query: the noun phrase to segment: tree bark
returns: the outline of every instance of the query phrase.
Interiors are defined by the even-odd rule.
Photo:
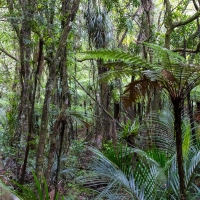
[[[39,178],[43,173],[43,166],[44,154],[46,139],[47,134],[48,130],[48,123],[49,107],[51,99],[52,92],[55,87],[55,84],[56,70],[60,63],[60,58],[65,47],[69,33],[72,27],[72,23],[74,20],[79,7],[80,1],[81,0],[74,0],[71,4],[70,10],[70,14],[67,15],[65,26],[60,37],[60,39],[58,47],[52,62],[50,66],[50,71],[48,80],[46,85],[46,89],[44,102],[43,107],[41,122],[41,130],[40,128],[38,147],[36,161],[36,174]]]
[[[17,126],[14,138],[16,143],[21,141],[24,142],[24,138],[27,137],[26,141],[30,140],[29,139],[29,135],[32,128],[33,119],[32,104],[34,110],[34,106],[32,96],[32,87],[31,66],[30,62],[31,58],[31,32],[32,28],[31,25],[31,21],[33,17],[34,9],[34,1],[29,0],[25,0],[20,3],[21,8],[20,6],[19,11],[23,17],[20,26],[13,18],[11,21],[12,26],[16,33],[19,45],[20,51],[20,74],[21,94],[20,101],[18,109],[18,126]],[[20,181],[23,185],[26,169],[26,165],[28,157],[28,152],[27,147],[29,144],[27,141],[23,166]],[[14,3],[11,1],[7,1],[8,6],[10,14],[14,14]],[[10,55],[7,53],[8,57]],[[16,60],[13,56],[12,58]]]
[[[190,91],[187,95],[187,99],[188,109],[189,116],[191,129],[192,135],[192,141],[195,145],[196,141],[196,135],[194,123],[193,113],[193,109],[192,102],[190,98]]]
[[[183,105],[183,101],[181,97],[171,97],[172,102],[173,106],[175,120],[174,121],[174,126],[176,142],[177,158],[178,167],[178,171],[180,186],[180,198],[181,200],[185,200],[186,199],[186,195],[185,178],[185,174],[183,164],[184,164],[183,161],[182,142],[182,130],[181,128],[182,124],[182,120],[181,116],[182,116]]]
[[[107,111],[109,110],[110,99],[109,92],[108,82],[104,82],[99,84],[100,90],[100,102],[103,108]],[[100,112],[101,126],[100,134],[102,134],[102,138],[106,141],[110,139],[109,130],[110,132],[110,126],[111,124],[109,118],[104,112]],[[100,59],[97,63],[98,69],[98,76],[100,77],[105,73],[109,70],[107,68],[103,66],[103,63]],[[99,119],[97,122],[98,123]]]
[[[31,105],[29,117],[29,130],[26,143],[26,148],[25,153],[24,160],[22,168],[21,172],[22,171],[21,175],[20,184],[24,184],[25,175],[26,171],[26,167],[28,159],[29,152],[30,146],[30,144],[32,137],[34,129],[34,115],[35,101],[37,86],[38,79],[39,77],[39,73],[42,63],[43,48],[43,44],[44,44],[42,39],[40,39],[39,44],[39,54],[38,59],[36,72],[34,78],[33,95],[32,93]]]

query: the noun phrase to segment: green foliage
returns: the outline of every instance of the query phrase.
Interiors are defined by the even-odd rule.
[[[136,136],[138,135],[140,126],[139,121],[137,119],[132,123],[131,119],[130,121],[129,119],[125,125],[124,123],[123,130],[121,133],[121,136],[123,139],[126,138],[131,135]]]
[[[111,142],[111,145],[107,146],[103,152],[104,156],[108,158],[112,163],[116,164],[121,171],[127,176],[130,176],[130,174],[132,170],[132,166],[133,162],[132,158],[133,156],[131,150],[127,145],[117,144],[117,146],[114,146]]]
[[[67,113],[67,115],[73,118],[73,120],[74,120],[79,123],[85,126],[85,127],[89,127],[91,122],[92,116],[93,115],[87,114],[86,113],[82,111],[72,110],[68,110]]]
[[[118,88],[114,88],[112,91],[112,98],[115,103],[118,102],[120,102],[120,92]]]
[[[105,61],[109,61],[107,62],[114,61],[119,61],[119,60],[129,66],[131,66],[136,70],[147,69],[151,68],[151,65],[147,63],[141,58],[133,55],[127,52],[123,52],[119,50],[113,50],[103,49],[99,49],[101,50],[90,51],[84,52],[79,55],[80,56],[84,59],[86,60],[89,59],[102,59]],[[116,64],[117,66],[118,62],[117,63],[115,62],[115,66]],[[114,64],[112,63],[111,64],[112,67]],[[105,65],[108,66],[108,65],[109,64]]]
[[[105,66],[110,68],[111,70],[104,74],[101,78],[105,81],[114,80],[115,78],[128,76],[138,75],[143,78],[133,81],[127,85],[124,92],[123,101],[125,106],[129,106],[133,102],[139,100],[141,96],[144,96],[149,89],[154,88],[159,86],[157,83],[161,84],[164,89],[170,94],[168,95],[172,97],[176,94],[179,94],[182,98],[194,87],[199,84],[199,72],[200,68],[194,65],[186,64],[184,58],[178,54],[165,48],[163,48],[157,45],[148,43],[144,43],[145,46],[151,49],[151,50],[154,55],[154,63],[152,64],[147,62],[140,58],[129,53],[118,51],[120,50],[107,50],[103,49],[94,51],[89,51],[82,53],[82,59],[102,59],[107,62]]]
[[[191,99],[194,101],[198,101],[200,98],[200,86],[199,85],[197,86],[191,90],[190,96],[191,94]]]
[[[188,155],[189,149],[191,145],[192,141],[191,132],[191,128],[190,123],[186,123],[189,121],[187,119],[187,122],[185,118],[183,125],[183,131],[184,129],[183,134],[184,132],[183,139],[182,147],[183,153],[183,158],[186,159],[188,158]]]
[[[127,64],[122,63],[118,62],[120,63],[115,63],[115,64],[110,62],[110,63],[105,64],[105,67],[110,67],[108,68],[112,69],[107,72],[100,75],[102,76],[99,76],[99,81],[102,82],[108,82],[116,80],[116,76],[119,79],[123,80],[124,79],[129,79],[127,78],[131,76],[129,75],[134,75],[136,73],[133,69],[132,67],[125,65]]]
[[[136,163],[132,162],[132,156],[135,151],[126,147],[119,149],[121,151],[116,150],[116,152],[110,152],[109,156],[118,164],[113,163],[106,155],[106,157],[98,151],[90,148],[94,154],[94,162],[91,168],[93,170],[86,176],[78,178],[79,181],[83,183],[88,184],[92,181],[93,184],[96,184],[102,189],[98,190],[99,194],[95,199],[99,199],[105,197],[109,199],[116,199],[120,198],[133,199],[145,199],[146,196],[148,199],[152,199],[154,192],[152,185],[155,185],[154,179],[156,171],[152,168],[143,164],[144,163],[140,162],[136,165]],[[128,155],[128,161],[129,165],[125,162]],[[105,184],[108,186],[103,186]]]
[[[100,194],[95,198],[98,199],[105,197],[108,199],[115,199],[119,198],[134,199],[168,199],[169,195],[173,199],[180,199],[178,170],[174,138],[173,115],[168,109],[156,114],[152,114],[148,122],[146,120],[147,125],[145,129],[152,131],[152,147],[145,151],[139,148],[132,148],[118,143],[115,147],[112,143],[105,144],[104,149],[102,153],[94,148],[88,148],[94,153],[93,162],[90,168],[90,172],[78,178],[80,182],[89,187],[95,184],[97,186],[95,190]],[[200,181],[198,173],[200,168],[200,156],[199,152],[200,148],[200,143],[193,144],[191,140],[191,131],[187,117],[183,122],[183,147],[185,179],[186,192],[188,198],[199,197],[198,183]]]
[[[167,199],[168,195],[174,198],[179,198],[179,182],[177,169],[176,156],[169,157],[166,153],[155,148],[146,152],[136,148],[135,149],[120,146],[104,151],[104,154],[94,149],[90,148],[90,150],[94,153],[93,162],[90,173],[76,179],[88,187],[94,185],[98,186],[96,190],[100,194],[95,198],[98,199],[105,197],[109,199],[116,199],[119,197],[129,199]],[[189,149],[188,158],[185,162],[186,185],[188,197],[193,195],[198,196],[200,195],[195,184],[199,179],[197,170],[200,166],[200,155],[198,152],[198,146],[194,146]]]
[[[20,188],[22,192],[20,193],[18,193],[14,192],[23,200],[27,199],[34,200],[50,200],[48,188],[46,181],[43,177],[41,180],[41,181],[37,178],[35,174],[33,173],[35,188],[30,188],[24,185],[20,185],[19,183],[15,182],[14,183]],[[55,200],[56,200],[60,199],[59,194],[58,192],[55,197]],[[43,190],[43,185],[45,189],[45,191],[43,191]],[[64,200],[64,197],[60,198],[63,200]],[[35,190],[36,187],[36,192]]]

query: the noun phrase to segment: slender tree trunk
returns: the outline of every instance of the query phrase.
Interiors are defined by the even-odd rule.
[[[100,102],[102,106],[107,111],[109,110],[110,98],[109,94],[109,90],[108,83],[106,82],[102,82],[104,83],[100,83]],[[101,133],[102,133],[103,138],[105,141],[110,139],[109,133],[110,129],[110,124],[111,126],[110,120],[106,114],[102,111],[100,116],[102,125]],[[100,78],[103,74],[104,73],[108,71],[108,69],[107,68],[103,66],[103,62],[100,59],[98,62],[98,74]]]
[[[42,113],[41,122],[41,126],[39,134],[39,139],[37,152],[36,163],[36,175],[40,178],[43,173],[43,169],[44,153],[46,141],[46,138],[48,130],[48,124],[49,108],[51,97],[53,87],[54,89],[55,83],[54,81],[55,73],[50,73],[49,76],[50,76],[46,84],[46,89],[45,96]],[[52,67],[54,67],[53,65]]]
[[[58,185],[60,170],[61,161],[61,157],[63,149],[64,135],[65,135],[66,123],[67,122],[66,119],[63,119],[61,122],[60,138],[59,145],[59,149],[57,159],[57,167],[56,171],[55,184],[55,195],[56,193],[57,195],[58,189]],[[56,195],[54,197],[54,200],[56,200]]]
[[[29,136],[32,122],[33,124],[33,112],[31,112],[31,105],[33,104],[32,99],[32,87],[31,66],[30,62],[31,58],[31,39],[32,41],[31,34],[31,23],[33,16],[34,10],[34,6],[35,2],[30,0],[25,0],[20,2],[19,12],[23,17],[19,25],[13,18],[11,21],[12,26],[16,33],[18,39],[20,51],[20,76],[21,90],[21,94],[18,113],[18,125],[16,129],[15,135],[15,139],[16,143],[22,141],[24,144],[24,138],[27,137],[26,141],[28,141]],[[27,148],[25,154],[24,162],[20,179],[23,185],[26,169],[26,165],[28,157],[28,153]],[[13,1],[7,1],[9,11],[11,15],[14,14],[15,5]],[[27,142],[27,146],[29,145]]]
[[[182,143],[182,130],[181,128],[182,124],[182,120],[181,116],[182,116],[183,105],[183,101],[181,97],[171,97],[172,102],[174,111],[174,118],[175,116],[174,126],[175,131],[176,145],[177,155],[178,171],[180,183],[180,199],[182,200],[186,200],[186,195],[185,178],[185,174],[183,164],[183,160]]]
[[[158,88],[154,88],[154,92],[152,104],[152,111],[153,111],[157,112],[160,108],[161,100],[161,95],[160,97],[161,93],[161,92],[160,88],[156,87]]]
[[[75,0],[71,2],[70,3],[70,11],[66,18],[65,25],[61,34],[59,44],[57,50],[55,54],[52,62],[50,66],[49,65],[50,71],[48,80],[46,84],[46,89],[44,102],[43,107],[41,122],[41,127],[39,135],[39,139],[37,152],[36,163],[36,174],[39,178],[43,173],[43,168],[44,154],[46,139],[47,134],[48,130],[48,124],[49,108],[52,92],[56,85],[55,80],[56,75],[56,71],[60,63],[60,57],[62,56],[63,50],[65,47],[69,33],[70,32],[72,27],[72,23],[74,20],[79,7],[80,1],[81,0]],[[68,1],[67,4],[69,3]]]
[[[65,111],[67,107],[68,103],[69,102],[67,102],[63,104],[61,111],[56,120],[53,127],[53,133],[51,134],[50,141],[51,141],[50,144],[50,148],[48,156],[48,164],[47,169],[45,173],[45,178],[48,182],[48,180],[50,176],[51,169],[54,161],[54,154],[57,144],[56,136],[58,135],[59,131],[59,127],[61,123],[65,120],[66,120],[65,117]]]
[[[120,104],[117,102],[115,103],[114,104],[114,118],[118,123],[119,121],[120,107]]]
[[[192,139],[193,143],[196,143],[196,136],[194,124],[193,114],[193,110],[192,103],[190,97],[190,91],[187,96],[188,111],[189,113],[190,123],[192,135]]]
[[[26,167],[28,159],[30,144],[30,140],[31,142],[34,126],[34,115],[35,101],[37,85],[38,78],[40,69],[42,64],[43,46],[43,42],[40,38],[39,47],[39,51],[38,62],[36,71],[34,79],[35,80],[34,85],[32,97],[31,102],[31,107],[29,117],[29,130],[26,143],[26,148],[25,153],[24,160],[22,168],[22,172],[20,182],[22,184],[24,184],[24,180],[26,171]]]

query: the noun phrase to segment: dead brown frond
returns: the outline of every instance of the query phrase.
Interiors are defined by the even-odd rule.
[[[122,97],[122,101],[125,107],[129,107],[133,102],[135,102],[140,99],[140,98],[145,96],[148,90],[155,88],[158,86],[159,86],[157,82],[158,81],[152,81],[148,79],[144,76],[143,79],[137,81],[133,81],[127,85],[123,95]]]
[[[176,81],[176,80],[173,74],[167,70],[166,69],[162,69],[161,71],[163,78],[168,80],[172,83]]]

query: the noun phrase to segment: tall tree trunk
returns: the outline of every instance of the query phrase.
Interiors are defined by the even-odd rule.
[[[187,99],[188,109],[189,116],[191,129],[192,135],[192,140],[195,145],[196,142],[196,134],[194,125],[193,110],[192,102],[190,98],[190,91],[187,95]]]
[[[16,130],[15,137],[16,142],[19,142],[21,140],[22,144],[24,142],[24,138],[27,137],[27,142],[29,137],[29,136],[33,122],[33,112],[31,112],[31,105],[33,104],[32,99],[32,86],[31,67],[30,63],[31,57],[31,28],[31,23],[33,16],[34,10],[34,6],[35,2],[30,0],[25,0],[20,3],[20,12],[23,17],[20,25],[16,23],[14,19],[11,20],[11,23],[15,31],[18,38],[19,45],[20,51],[20,76],[21,90],[21,94],[18,113],[18,126]],[[21,180],[22,185],[24,181],[24,175],[26,171],[26,166],[28,155],[28,150],[25,153],[24,163],[22,169]],[[9,11],[12,17],[14,13],[14,1],[7,1]]]
[[[38,54],[37,67],[34,78],[33,95],[32,93],[31,105],[29,117],[29,130],[26,143],[26,148],[25,153],[24,160],[21,172],[22,172],[20,182],[22,184],[24,184],[24,180],[26,171],[26,167],[28,159],[30,144],[32,137],[32,136],[34,129],[34,115],[35,101],[37,85],[38,80],[39,76],[40,69],[42,65],[43,53],[43,44],[44,44],[42,39],[40,39],[39,44],[39,50]]]
[[[110,98],[109,91],[109,87],[107,82],[102,82],[104,83],[100,83],[99,88],[100,86],[100,103],[103,108],[107,111],[109,110]],[[101,123],[101,131],[102,137],[105,141],[110,139],[109,133],[110,129],[110,125],[111,125],[109,117],[105,113],[102,109],[100,113]],[[109,70],[107,68],[103,66],[103,63],[100,59],[97,63],[98,67],[98,76],[100,77],[105,73]]]
[[[70,14],[67,15],[65,26],[62,32],[57,50],[53,59],[53,61],[50,66],[50,71],[48,80],[46,86],[45,97],[43,107],[41,122],[41,130],[40,128],[38,147],[36,161],[36,175],[41,176],[43,173],[43,168],[44,154],[46,139],[47,134],[48,130],[48,124],[49,108],[52,92],[56,85],[55,83],[56,71],[60,63],[60,57],[62,56],[63,50],[66,44],[69,33],[72,27],[72,23],[74,20],[79,7],[80,1],[81,0],[75,0],[70,3]]]
[[[186,195],[185,178],[185,174],[183,164],[183,160],[182,143],[182,128],[181,130],[182,122],[182,117],[181,119],[183,108],[183,99],[180,97],[171,97],[172,102],[173,106],[175,120],[174,122],[174,126],[176,142],[177,158],[178,168],[178,172],[180,183],[180,199],[182,200],[186,200]]]

